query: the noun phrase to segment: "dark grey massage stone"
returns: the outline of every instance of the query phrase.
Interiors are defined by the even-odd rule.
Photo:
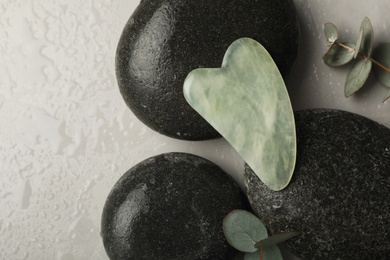
[[[289,241],[287,245],[298,256],[305,259],[389,259],[390,255],[390,129],[364,117],[347,112],[332,110],[307,110],[296,113],[296,123],[298,147],[296,168],[291,182],[284,190],[277,192],[272,191],[263,185],[248,166],[246,166],[245,179],[249,200],[254,211],[264,223],[272,234],[284,231],[300,231],[303,235]]]
[[[299,36],[299,28],[294,5],[292,0],[151,0],[143,0],[131,16],[124,28],[118,44],[116,56],[116,72],[119,88],[125,102],[139,120],[159,133],[175,138],[189,140],[202,140],[220,137],[219,133],[188,105],[183,95],[183,83],[189,72],[199,67],[220,67],[225,53],[229,46],[236,40],[243,37],[248,37],[260,42],[271,53],[283,76],[289,72],[297,56]]]
[[[121,177],[115,185],[109,195],[105,204],[102,217],[101,230],[104,246],[110,259],[121,260],[140,260],[144,259],[175,260],[199,260],[203,259],[214,260],[233,259],[237,252],[226,241],[223,234],[222,225],[224,216],[234,209],[239,208],[249,210],[249,203],[245,195],[233,179],[215,164],[203,158],[191,154],[179,153],[168,153],[149,158],[141,162],[132,168]]]

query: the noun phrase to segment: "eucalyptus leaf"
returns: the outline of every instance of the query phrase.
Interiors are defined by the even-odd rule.
[[[258,42],[249,38],[241,38],[231,44],[225,54],[221,68],[199,68],[191,71],[184,82],[183,91],[185,98],[190,105],[204,118],[230,143],[266,186],[275,191],[281,190],[289,184],[294,171],[296,159],[296,138],[294,114],[289,96],[283,78],[268,51]]]
[[[326,37],[328,41],[328,42],[333,44],[338,38],[338,34],[336,26],[332,23],[326,23],[324,26],[324,32]]]
[[[360,46],[358,45],[356,46],[359,46],[359,52],[365,56],[366,57],[370,57],[372,49],[372,45],[374,37],[374,33],[373,28],[371,22],[368,17],[365,17],[362,22],[360,30],[362,34],[362,37]]]
[[[256,248],[260,248],[261,247],[265,249],[269,247],[274,246],[287,240],[297,236],[300,235],[300,232],[294,232],[296,231],[292,232],[285,232],[271,236],[262,240],[258,241],[255,245]]]
[[[357,91],[363,86],[367,79],[370,73],[372,66],[372,61],[369,59],[364,59],[359,61],[352,67],[352,68],[348,74],[345,85],[345,96],[348,97],[355,93]]]
[[[390,68],[390,43],[383,43],[379,45],[374,49],[372,58],[377,62],[381,64],[384,68],[382,68],[379,66],[374,66],[373,70],[375,75],[379,82],[385,86],[390,87],[390,72],[389,74]]]
[[[249,212],[244,210],[234,210],[227,215],[226,215],[223,221],[223,230],[225,237],[229,244],[241,252],[245,252],[249,253],[254,252],[258,249],[254,246],[256,242],[265,238],[268,236],[267,230],[261,221],[256,216]]]
[[[283,257],[280,250],[277,246],[269,246],[271,247],[263,248],[262,251],[262,259],[265,260],[283,260]],[[257,251],[253,253],[246,253],[244,257],[244,260],[259,260],[260,258],[260,250]]]
[[[358,40],[357,39],[354,55],[354,59],[356,59],[359,53],[359,51],[361,47],[363,39],[363,33],[362,29],[359,33]]]
[[[343,43],[343,45],[347,46],[352,49],[348,49],[347,49],[343,47],[336,43],[330,48],[323,58],[325,63],[329,66],[336,67],[341,66],[348,63],[349,62],[353,59],[355,51],[353,49],[355,49],[355,44],[353,43]]]

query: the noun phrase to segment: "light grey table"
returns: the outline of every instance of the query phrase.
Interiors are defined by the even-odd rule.
[[[140,123],[125,105],[118,91],[114,70],[114,61],[116,45],[123,27],[140,0],[53,1],[39,0],[34,1],[10,0],[1,0],[0,5],[0,202],[0,259],[56,259],[60,260],[87,259],[107,259],[100,237],[100,221],[103,204],[112,186],[124,172],[137,163],[155,154],[172,151],[188,152],[200,155],[217,163],[237,180],[243,187],[242,160],[224,139],[202,142],[192,142],[180,141],[159,135]],[[331,69],[323,63],[322,57],[326,50],[326,41],[323,34],[323,24],[330,21],[336,24],[343,39],[350,41],[356,41],[361,20],[366,16],[370,18],[375,29],[376,43],[390,40],[390,5],[388,0],[343,0],[339,1],[321,0],[295,0],[301,24],[302,35],[300,52],[296,65],[287,83],[294,108],[299,109],[321,107],[334,108],[352,111],[371,118],[390,127],[390,104],[381,102],[387,90],[370,77],[368,85],[356,96],[347,99],[342,95],[347,69]]]

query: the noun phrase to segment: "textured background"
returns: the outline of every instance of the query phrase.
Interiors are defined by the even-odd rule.
[[[189,152],[203,156],[219,164],[242,185],[242,161],[224,140],[201,142],[178,141],[155,133],[140,123],[125,106],[117,87],[114,70],[114,61],[116,46],[123,26],[140,0],[87,0],[83,1],[69,0],[0,0],[0,242],[0,259],[107,259],[100,237],[100,220],[103,204],[112,186],[125,171],[135,164],[150,156],[169,151]],[[295,108],[330,107],[353,111],[372,118],[390,127],[390,102],[384,103],[380,102],[387,90],[371,78],[366,86],[357,96],[347,99],[342,95],[347,69],[332,69],[323,64],[322,57],[326,50],[326,44],[322,30],[324,22],[335,22],[343,39],[350,41],[356,40],[361,21],[367,14],[373,23],[377,43],[385,41],[390,42],[390,3],[386,0],[367,1],[361,0],[329,1],[295,0],[301,22],[302,37],[300,54],[295,68],[287,85]]]

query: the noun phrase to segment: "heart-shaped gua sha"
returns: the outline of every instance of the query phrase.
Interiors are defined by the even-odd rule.
[[[196,69],[189,73],[184,83],[184,95],[188,103],[216,129],[236,150],[262,181],[271,189],[276,191],[285,188],[290,181],[294,170],[296,158],[296,137],[294,116],[288,93],[282,77],[278,69],[270,55],[264,47],[256,41],[248,38],[241,38],[232,43],[225,54],[221,68],[202,68]]]

